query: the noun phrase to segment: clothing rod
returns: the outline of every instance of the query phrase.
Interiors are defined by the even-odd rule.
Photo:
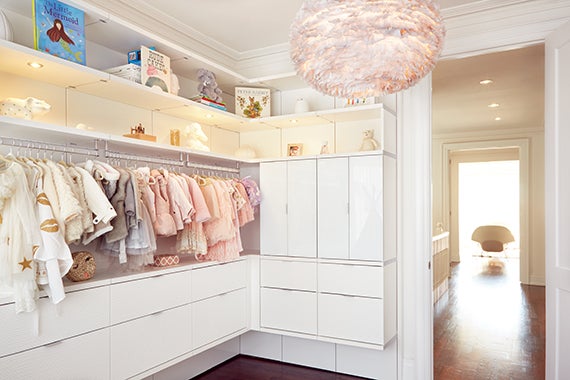
[[[0,145],[9,146],[19,149],[62,153],[72,155],[74,154],[86,156],[97,156],[98,154],[97,149],[91,148],[65,145],[63,144],[49,143],[28,139],[22,139],[11,137],[0,136]]]
[[[219,171],[239,174],[240,171],[239,168],[232,168],[219,166],[211,165],[200,164],[188,161],[187,160],[186,165],[189,168],[202,169],[204,170]]]

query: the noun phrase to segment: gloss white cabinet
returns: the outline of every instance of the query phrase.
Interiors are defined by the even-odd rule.
[[[316,178],[316,162],[312,159],[298,160],[260,163],[260,185],[263,190],[263,197],[261,205],[261,254],[300,257],[316,257],[317,253]]]
[[[349,219],[350,242],[348,259],[359,260],[385,261],[396,257],[396,185],[396,162],[392,157],[381,155],[349,157],[349,202],[350,206]]]
[[[260,209],[260,248],[262,254],[271,255],[287,255],[288,249],[287,228],[288,224],[287,219],[287,162],[283,161],[269,162],[260,164],[260,181],[259,185],[263,192],[263,196]]]
[[[348,157],[341,157],[337,158],[318,159],[318,179],[317,183],[318,205],[318,257],[347,259],[349,255],[349,192],[348,169]]]
[[[317,335],[317,294],[314,292],[301,291],[285,289],[261,288],[261,327],[266,328],[287,331],[297,333],[313,335]]]

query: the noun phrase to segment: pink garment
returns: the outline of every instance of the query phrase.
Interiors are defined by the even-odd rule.
[[[218,203],[220,212],[220,217],[215,219],[211,219],[207,222],[204,223],[204,229],[208,242],[208,247],[211,247],[221,241],[233,239],[235,232],[235,228],[232,219],[233,207],[229,191],[222,183],[222,181],[210,180],[210,181],[214,188]]]
[[[151,173],[155,180],[154,184],[150,185],[155,197],[156,220],[153,225],[156,235],[161,236],[171,236],[176,235],[177,232],[175,223],[170,211],[170,205],[166,186],[166,181],[161,173],[156,170],[152,170]]]
[[[220,207],[216,191],[210,179],[201,177],[195,177],[198,184],[205,200],[208,209],[212,219],[217,219],[221,217]]]
[[[184,223],[191,223],[191,216],[195,211],[188,197],[186,197],[176,177],[165,170],[163,170],[163,175],[166,181],[167,185],[168,196],[170,203],[170,213],[172,216],[176,226],[177,231],[184,229]]]
[[[238,209],[239,226],[242,227],[246,224],[250,222],[254,221],[255,217],[254,216],[254,210],[249,201],[246,190],[242,183],[238,182],[234,182],[234,185],[237,190],[246,201],[242,208]]]
[[[211,215],[207,204],[203,194],[196,180],[186,175],[181,176],[186,180],[190,195],[196,212],[193,217],[193,220],[200,223],[207,221],[211,218]]]

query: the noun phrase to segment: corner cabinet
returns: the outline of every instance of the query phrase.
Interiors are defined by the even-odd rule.
[[[260,163],[260,184],[266,193],[261,204],[261,226],[260,329],[264,331],[370,348],[381,349],[396,336],[396,287],[397,191],[395,154],[381,151],[341,155],[326,155],[310,158],[294,158]]]

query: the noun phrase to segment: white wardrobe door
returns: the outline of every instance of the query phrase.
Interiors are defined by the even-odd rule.
[[[383,156],[364,156],[362,157],[350,157],[349,162],[350,184],[350,258],[365,260],[382,260],[383,256],[383,193],[382,188],[383,180]]]
[[[344,158],[320,159],[318,162],[318,180],[317,184],[318,192],[318,257],[329,258],[349,259],[349,213],[348,158]]]
[[[287,220],[288,238],[288,256],[316,257],[316,232],[316,160],[299,160],[297,161],[289,161],[287,167],[288,216]]]
[[[263,192],[260,210],[260,244],[261,254],[274,255],[287,255],[287,216],[286,212],[287,202],[287,162],[270,162],[260,164],[260,187]]]

